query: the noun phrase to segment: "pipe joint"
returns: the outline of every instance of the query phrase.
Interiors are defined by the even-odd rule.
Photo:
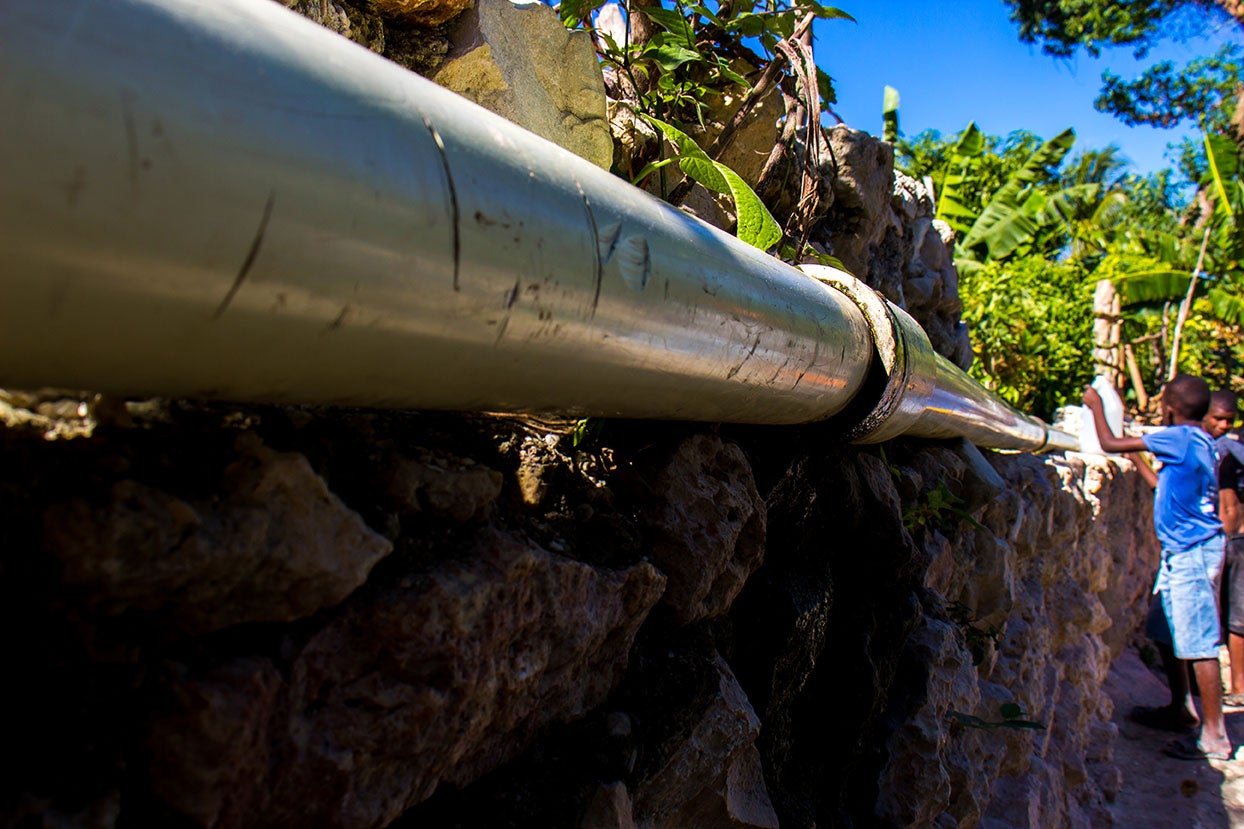
[[[847,411],[847,436],[852,442],[868,444],[883,442],[902,435],[936,438],[966,437],[976,443],[996,448],[1035,451],[1079,448],[1076,438],[1055,430],[1037,418],[1022,414],[996,397],[935,351],[925,332],[911,316],[864,283],[839,269],[805,264],[800,269],[823,284],[848,297],[862,311],[873,337],[880,376],[865,384],[871,395],[857,402]]]

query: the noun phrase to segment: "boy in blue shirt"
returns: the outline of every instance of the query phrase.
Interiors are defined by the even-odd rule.
[[[1168,383],[1162,394],[1163,416],[1167,427],[1139,438],[1114,436],[1105,420],[1099,395],[1090,387],[1084,392],[1084,403],[1092,413],[1102,450],[1113,453],[1149,451],[1161,462],[1154,506],[1155,529],[1162,546],[1162,558],[1155,589],[1160,595],[1170,626],[1177,658],[1190,662],[1201,697],[1203,712],[1199,739],[1185,738],[1171,742],[1164,753],[1183,759],[1231,759],[1232,750],[1223,719],[1221,677],[1218,656],[1221,633],[1217,596],[1224,556],[1224,535],[1214,509],[1217,493],[1214,442],[1200,425],[1211,403],[1209,386],[1199,378],[1181,373]]]

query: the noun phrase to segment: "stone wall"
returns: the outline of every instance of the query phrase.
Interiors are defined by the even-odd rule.
[[[1118,780],[1103,675],[1138,622],[1155,559],[1146,492],[1133,471],[1102,460],[983,453],[964,443],[898,442],[871,448],[848,447],[827,425],[777,429],[612,421],[578,441],[574,423],[516,418],[209,405],[184,401],[128,401],[43,391],[0,394],[1,628],[10,665],[2,699],[12,770],[0,785],[0,820],[14,826],[644,827],[983,826],[1101,825]],[[970,360],[946,234],[920,184],[895,174],[888,144],[840,126],[828,132],[825,192],[809,238],[923,322],[936,348],[964,366]],[[605,111],[595,84],[547,82],[576,92],[574,102],[513,91],[513,70],[486,64],[515,45],[505,20],[550,21],[544,12],[444,3],[283,2],[416,71],[471,81],[461,90],[566,128],[562,139],[606,167],[612,155],[599,139]],[[552,43],[570,55],[591,45],[554,31]]]
[[[78,438],[47,440],[42,423],[10,395],[1,439],[4,533],[4,633],[12,680],[4,686],[9,748],[22,761],[3,783],[7,824],[247,826],[799,827],[869,825],[1102,825],[1101,805],[1118,787],[1103,675],[1138,620],[1155,555],[1147,525],[1148,496],[1133,472],[1100,460],[982,453],[965,444],[888,444],[883,451],[845,446],[824,427],[769,429],[607,422],[599,440],[575,447],[570,425],[497,418],[133,403]],[[1012,701],[1043,730],[994,726]]]

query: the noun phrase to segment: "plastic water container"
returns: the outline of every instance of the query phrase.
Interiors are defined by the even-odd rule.
[[[1122,436],[1123,416],[1123,404],[1115,389],[1104,377],[1099,375],[1093,381],[1091,385],[1101,397],[1106,421],[1116,436]],[[1081,410],[1081,418],[1079,434],[1080,451],[1084,453],[1105,454],[1099,443],[1092,413],[1085,405]]]

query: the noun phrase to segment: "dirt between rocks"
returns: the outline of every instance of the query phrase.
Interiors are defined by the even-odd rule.
[[[1120,729],[1114,757],[1123,778],[1119,795],[1111,808],[1117,828],[1137,829],[1178,827],[1192,829],[1221,829],[1225,827],[1244,827],[1244,708],[1227,708],[1226,715],[1228,730],[1237,751],[1232,761],[1184,761],[1165,756],[1161,749],[1176,735],[1136,724],[1127,719],[1128,712],[1136,705],[1163,705],[1170,699],[1165,681],[1144,664],[1135,650],[1130,648],[1111,667],[1106,689],[1114,703],[1113,721]]]

